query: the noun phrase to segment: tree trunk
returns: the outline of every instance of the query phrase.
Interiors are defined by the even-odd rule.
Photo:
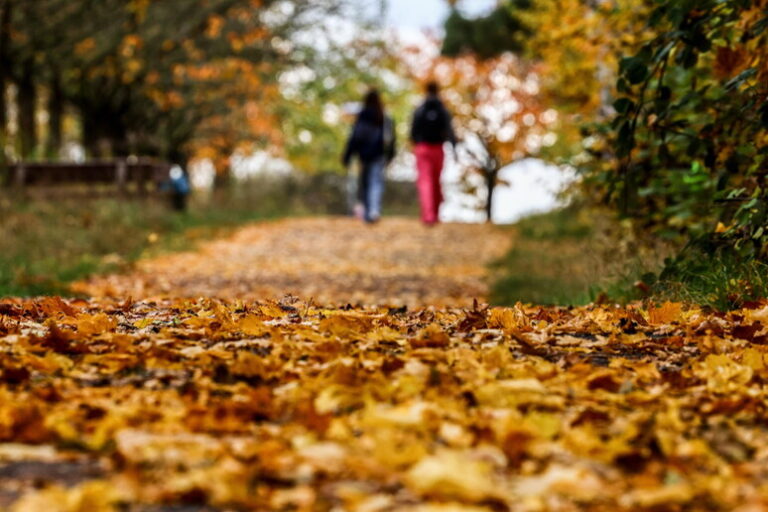
[[[493,221],[492,216],[494,195],[499,169],[486,169],[485,172],[486,184],[488,193],[487,198],[485,211],[486,215],[486,223],[492,223]]]
[[[230,175],[228,167],[223,167],[217,163],[213,163],[216,170],[212,185],[211,201],[215,204],[223,205],[227,203],[229,199],[228,196],[229,185],[231,184]]]
[[[0,173],[2,173],[6,165],[6,146],[8,139],[8,106],[6,93],[9,80],[10,63],[9,52],[10,37],[11,3],[9,0],[1,0],[0,7],[3,11],[0,15]]]
[[[62,131],[64,108],[64,99],[58,70],[53,68],[53,75],[50,84],[50,94],[48,103],[49,121],[49,130],[46,151],[47,156],[52,159],[58,159],[62,143]]]
[[[230,172],[231,160],[229,156],[220,156],[215,158],[213,162],[215,170],[215,174],[213,182],[213,186],[214,190],[224,190],[231,182],[231,174]],[[228,149],[221,152],[221,155],[230,155],[232,151]]]
[[[6,75],[4,71],[5,62],[0,62],[0,176],[4,174],[6,166],[6,146],[8,138],[7,125],[8,125],[7,112],[7,107],[8,107],[6,98],[7,84]],[[3,60],[0,55],[0,61]]]
[[[90,158],[97,158],[100,156],[100,152],[98,130],[94,117],[88,109],[80,107],[82,143],[87,157]]]
[[[123,125],[121,119],[117,118],[111,124],[106,121],[106,117],[102,118],[102,123],[105,129],[109,126],[109,136],[111,156],[123,158],[130,155],[130,144],[128,140],[128,135],[127,131]]]
[[[18,121],[20,144],[20,153],[22,159],[29,159],[33,157],[37,146],[37,135],[35,114],[36,110],[37,95],[35,87],[33,63],[30,59],[23,64],[21,78],[17,83],[18,89]]]
[[[214,190],[222,191],[227,188],[230,183],[230,175],[228,171],[220,172],[218,168],[214,176],[213,185]]]
[[[86,106],[80,108],[82,132],[82,142],[88,158],[97,159],[114,157],[114,129],[110,125],[109,121],[110,117],[109,113],[98,107],[90,107]]]

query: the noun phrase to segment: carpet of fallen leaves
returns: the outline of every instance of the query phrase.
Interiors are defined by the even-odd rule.
[[[231,237],[205,244],[197,250],[153,259],[141,263],[135,272],[125,275],[101,277],[75,285],[75,291],[97,297],[208,297],[248,299],[280,298],[288,292],[323,304],[369,304],[455,306],[471,304],[473,298],[486,296],[486,264],[504,254],[510,245],[510,235],[491,226],[448,224],[425,228],[416,219],[386,218],[376,226],[367,226],[351,218],[303,218],[258,224],[239,230]]]
[[[720,315],[676,304],[560,309],[517,305],[512,308],[327,308],[286,296],[281,301],[221,300],[3,300],[0,307],[0,508],[14,512],[191,511],[406,511],[433,512],[619,510],[768,510],[767,303]]]

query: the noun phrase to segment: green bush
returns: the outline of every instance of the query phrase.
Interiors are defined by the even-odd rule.
[[[603,198],[624,214],[635,219],[638,226],[666,237],[677,237],[698,246],[697,250],[680,253],[698,258],[702,252],[735,261],[768,260],[768,187],[765,179],[768,169],[768,12],[751,0],[661,0],[654,3],[647,29],[654,35],[637,54],[621,60],[617,88],[621,96],[614,104],[617,114],[611,126],[603,125],[597,132],[612,140],[616,159],[607,162],[603,153],[586,175],[593,194]]]

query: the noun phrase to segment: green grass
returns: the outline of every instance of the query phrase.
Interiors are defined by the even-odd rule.
[[[695,250],[683,254],[675,262],[671,262],[659,278],[652,283],[654,294],[659,300],[670,300],[694,303],[720,311],[726,311],[742,307],[746,303],[768,298],[768,266],[765,262],[753,259],[744,259],[732,254],[706,254]]]
[[[617,222],[612,214],[576,207],[569,208],[529,217],[508,229],[514,245],[507,254],[493,265],[495,279],[490,300],[496,305],[511,305],[517,302],[551,305],[580,305],[602,300],[622,303],[639,299],[687,302],[722,311],[726,311],[768,297],[768,263],[741,258],[734,254],[709,254],[693,245],[685,249],[648,236],[642,237],[627,223]]]
[[[529,217],[509,228],[513,243],[511,250],[492,266],[495,278],[490,300],[496,305],[510,305],[518,302],[548,305],[579,305],[606,299],[624,302],[640,297],[643,293],[634,285],[643,274],[660,270],[667,249],[660,246],[652,247],[636,239],[627,226],[612,221],[609,213],[603,213],[574,206]]]
[[[124,270],[133,262],[149,252],[161,250],[181,250],[192,246],[195,241],[212,236],[223,229],[246,222],[274,217],[284,212],[259,208],[254,210],[229,209],[213,205],[194,205],[189,213],[172,212],[165,205],[155,201],[120,201],[108,199],[86,201],[32,201],[10,205],[5,201],[2,210],[3,221],[0,225],[0,296],[28,296],[54,294],[68,294],[68,283],[95,273]]]

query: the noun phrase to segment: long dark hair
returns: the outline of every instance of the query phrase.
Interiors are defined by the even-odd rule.
[[[369,90],[364,99],[364,105],[363,110],[371,113],[374,117],[374,121],[383,125],[385,115],[384,108],[380,93],[377,89],[374,88]]]

